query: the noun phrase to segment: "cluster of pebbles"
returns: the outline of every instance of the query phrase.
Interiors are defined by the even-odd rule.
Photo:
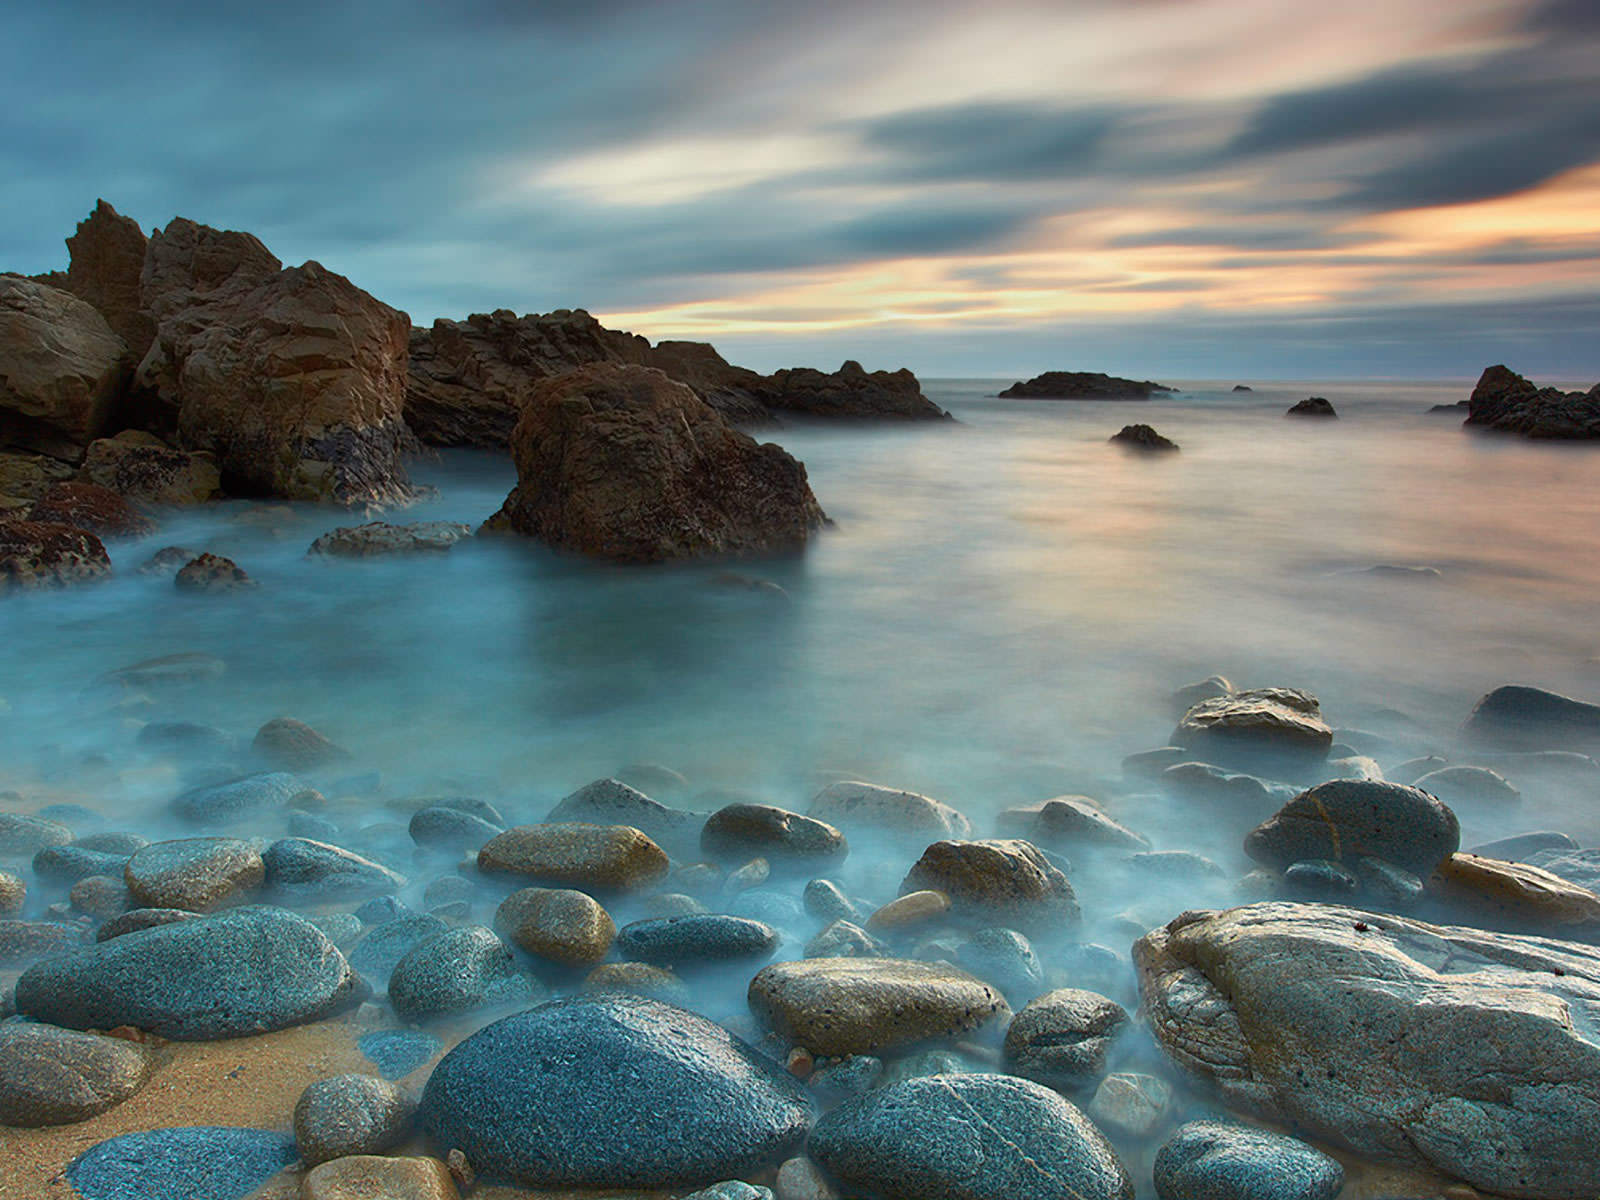
[[[145,723],[136,747],[186,775],[166,815],[186,836],[149,841],[90,809],[7,794],[0,817],[1,1124],[23,1131],[99,1119],[159,1080],[178,1044],[247,1038],[327,1021],[350,1021],[369,1070],[317,1079],[290,1111],[261,1113],[261,1127],[140,1128],[103,1139],[65,1165],[64,1178],[82,1199],[240,1197],[272,1178],[294,1179],[305,1200],[457,1197],[477,1188],[620,1189],[704,1200],[875,1198],[882,1200],[1219,1200],[1492,1194],[1560,1200],[1600,1191],[1600,950],[1600,855],[1559,832],[1532,832],[1462,852],[1463,814],[1521,802],[1501,771],[1326,723],[1316,698],[1294,688],[1239,690],[1219,677],[1182,691],[1171,744],[1132,755],[1106,797],[1061,796],[999,813],[988,830],[937,798],[867,782],[835,779],[791,810],[755,796],[700,790],[666,767],[637,767],[581,787],[541,814],[470,796],[390,798],[349,752],[299,720],[271,720],[245,744],[227,731],[183,721]],[[1487,695],[1462,730],[1486,762],[1595,789],[1600,708],[1525,687]],[[1407,1192],[1353,1190],[1379,1164],[1419,1181]],[[193,656],[130,667],[131,677],[206,674]],[[1172,829],[1173,796],[1194,820]]]

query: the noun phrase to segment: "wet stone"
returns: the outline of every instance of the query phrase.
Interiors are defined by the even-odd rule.
[[[402,1078],[426,1064],[443,1048],[443,1043],[434,1035],[414,1030],[379,1030],[362,1035],[357,1042],[358,1050],[378,1068],[383,1078],[391,1080]]]
[[[1154,1164],[1154,1182],[1160,1200],[1334,1200],[1343,1188],[1344,1170],[1336,1160],[1298,1139],[1249,1126],[1199,1120],[1181,1127],[1159,1151]]]
[[[677,917],[656,918],[627,924],[617,932],[616,949],[624,957],[657,965],[684,966],[728,962],[758,962],[770,958],[777,948],[779,936],[771,926],[751,919],[722,914],[693,914]]]
[[[450,930],[417,946],[402,958],[390,976],[388,994],[396,1013],[405,1021],[417,1022],[444,1017],[492,1005],[535,1002],[543,998],[543,988],[519,968],[511,951],[491,930],[477,925]]]
[[[266,875],[262,857],[253,844],[234,838],[195,838],[154,843],[135,852],[125,865],[125,879],[135,899],[143,907],[177,909],[204,912],[241,899],[260,887]]]
[[[126,1134],[97,1144],[75,1158],[65,1171],[66,1180],[83,1200],[239,1200],[297,1160],[298,1154],[292,1137],[267,1130],[222,1127],[185,1127]]]
[[[376,1155],[399,1145],[409,1136],[416,1102],[393,1083],[367,1075],[345,1074],[316,1081],[305,1089],[294,1108],[293,1121],[296,1143],[305,1164],[309,1167],[349,1155]]]
[[[0,1125],[31,1128],[81,1122],[122,1102],[143,1086],[153,1066],[145,1049],[128,1041],[31,1023],[0,1024]]]
[[[345,898],[393,891],[405,885],[405,878],[387,867],[340,847],[303,838],[286,838],[273,843],[262,855],[266,873],[266,888],[300,898]]]
[[[1071,988],[1052,991],[1031,1001],[1012,1018],[1003,1044],[1007,1070],[1045,1085],[1064,1090],[1085,1089],[1103,1074],[1112,1042],[1128,1022],[1128,1014],[1120,1005],[1097,993]]]
[[[395,968],[405,956],[422,944],[447,932],[450,926],[433,914],[409,914],[373,927],[349,950],[351,966],[378,987],[385,987]]]

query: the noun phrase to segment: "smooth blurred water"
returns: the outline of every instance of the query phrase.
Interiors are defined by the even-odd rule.
[[[1513,680],[1599,697],[1600,462],[1594,449],[1478,435],[1428,406],[1462,399],[1467,385],[1292,383],[1236,394],[1215,383],[1149,402],[998,401],[992,381],[933,381],[927,389],[959,422],[897,427],[792,426],[766,434],[806,461],[816,495],[835,522],[802,557],[727,567],[621,568],[558,556],[528,541],[485,538],[440,556],[351,562],[307,559],[313,537],[352,518],[324,509],[236,502],[166,516],[156,536],[111,546],[117,577],[107,584],[4,601],[0,788],[112,809],[124,826],[154,822],[177,785],[133,752],[139,719],[201,719],[248,738],[265,719],[290,714],[354,751],[353,771],[380,770],[383,797],[468,790],[532,817],[575,787],[638,760],[671,765],[698,786],[743,788],[798,809],[831,771],[928,792],[971,813],[983,831],[997,808],[1079,790],[1110,799],[1122,756],[1166,741],[1172,688],[1219,671],[1241,686],[1298,685],[1319,694],[1331,723],[1446,743],[1482,692]],[[229,669],[217,685],[161,693],[130,716],[99,716],[96,676],[129,662],[189,650],[221,655]],[[458,452],[415,468],[439,496],[393,519],[483,521],[515,481],[506,458]],[[228,554],[262,583],[255,594],[189,597],[133,568],[172,543]],[[1563,808],[1479,817],[1483,833],[1557,824],[1600,835],[1590,796]],[[1139,420],[1181,443],[1179,455],[1140,457],[1106,443],[1110,433]],[[1193,845],[1193,813],[1140,809],[1158,846]],[[1311,393],[1332,399],[1339,421],[1286,420],[1283,410]],[[1396,578],[1363,573],[1378,564],[1435,566],[1438,577]],[[117,774],[83,767],[86,754],[102,755]],[[744,587],[729,571],[784,589]]]

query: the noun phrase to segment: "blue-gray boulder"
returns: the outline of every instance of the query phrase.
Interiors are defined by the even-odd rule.
[[[780,940],[777,931],[765,923],[747,918],[723,914],[686,914],[634,922],[619,929],[615,941],[615,949],[626,959],[668,966],[682,966],[723,962],[764,962],[772,956]]]
[[[405,885],[405,878],[387,867],[337,846],[304,838],[285,838],[273,843],[261,856],[265,866],[265,885],[270,890],[299,899],[347,898],[392,892]]]
[[[1379,781],[1337,779],[1302,792],[1246,837],[1244,849],[1256,861],[1280,871],[1298,862],[1320,859],[1346,863],[1364,855],[1396,864],[1424,879],[1460,848],[1460,825],[1454,813],[1434,796],[1418,788]]]
[[[817,1122],[808,1150],[852,1195],[870,1195],[885,1200],[1117,1200],[1134,1200],[1133,1184],[1106,1138],[1081,1111],[1058,1094],[1035,1083],[1009,1076],[963,1074],[927,1076],[905,1080],[841,1104]]]
[[[1311,1146],[1292,1137],[1242,1125],[1199,1120],[1182,1126],[1160,1150],[1154,1163],[1154,1181],[1160,1200],[1334,1200],[1343,1186],[1344,1172],[1338,1161]]]
[[[1486,694],[1478,703],[1464,725],[1464,733],[1478,742],[1500,748],[1519,750],[1559,750],[1592,751],[1600,748],[1600,706],[1539,688],[1520,685],[1506,685]]]
[[[368,989],[333,944],[314,924],[287,910],[262,907],[236,909],[217,915],[146,928],[36,963],[18,979],[17,1011],[44,1022],[81,1029],[131,1025],[176,1041],[199,1041],[258,1034],[320,1019],[360,1000]]]
[[[223,1127],[180,1127],[125,1134],[94,1145],[71,1162],[65,1172],[66,1179],[81,1200],[240,1200],[297,1159],[295,1143],[289,1136],[267,1130]]]
[[[372,928],[351,949],[348,957],[353,968],[380,986],[379,981],[387,981],[399,962],[416,947],[448,931],[449,927],[441,918],[428,914],[415,914],[400,917]]]
[[[420,1122],[441,1152],[459,1148],[479,1174],[529,1185],[604,1188],[662,1188],[702,1186],[777,1165],[803,1143],[813,1110],[803,1088],[788,1073],[719,1026],[683,1009],[638,996],[607,993],[555,1001],[488,1026],[456,1046],[434,1070],[421,1099]]]
[[[217,826],[229,824],[240,819],[284,810],[292,807],[297,799],[313,791],[304,781],[289,773],[275,772],[249,776],[219,784],[196,788],[181,794],[172,803],[173,812],[181,819],[194,824]]]
[[[543,998],[543,988],[519,967],[512,952],[492,930],[477,925],[452,929],[416,946],[397,963],[389,979],[388,996],[397,1014],[405,1021],[416,1022],[447,1016],[490,1005],[535,1002]]]

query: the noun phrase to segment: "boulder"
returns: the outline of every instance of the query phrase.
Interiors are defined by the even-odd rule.
[[[925,844],[928,839],[969,837],[972,832],[972,825],[965,816],[952,807],[923,795],[859,781],[840,781],[823,788],[811,801],[807,813],[812,817],[848,831],[852,829],[898,841],[919,841]]]
[[[1286,416],[1330,419],[1337,418],[1337,414],[1333,406],[1325,397],[1311,397],[1298,402],[1286,411]]]
[[[0,275],[0,444],[37,452],[68,461],[77,461],[86,445],[103,433],[126,386],[132,367],[127,345],[91,305],[65,291],[18,276]]]
[[[494,837],[477,854],[478,869],[488,873],[517,875],[546,882],[607,891],[626,891],[641,888],[664,877],[670,867],[666,853],[640,830],[628,826],[554,823],[516,827]]]
[[[174,815],[187,822],[204,825],[223,825],[246,819],[276,814],[317,795],[304,781],[289,773],[275,772],[252,775],[223,783],[192,789],[179,795],[171,804]]]
[[[140,281],[148,242],[138,222],[117,212],[110,204],[100,198],[91,214],[77,225],[75,233],[65,240],[71,258],[62,287],[95,308],[127,346],[133,363],[137,363],[144,355],[155,335],[155,323],[141,304]]]
[[[1475,742],[1503,749],[1531,751],[1546,750],[1592,751],[1600,748],[1600,706],[1534,687],[1507,685],[1495,689],[1480,700],[1466,721],[1463,732]]]
[[[588,965],[604,960],[618,932],[613,919],[599,903],[583,892],[567,889],[526,888],[513,893],[500,904],[495,917],[495,927],[520,948],[537,957],[565,965]]]
[[[1176,390],[1151,381],[1140,381],[1110,376],[1103,373],[1052,371],[1037,376],[1025,382],[1018,382],[998,393],[1000,398],[1071,400],[1148,400],[1154,392],[1171,392]]]
[[[349,752],[309,725],[291,718],[279,717],[268,721],[260,727],[253,740],[251,750],[255,757],[272,770],[287,771],[306,771],[328,766],[349,759]]]
[[[967,1032],[1009,1013],[1001,992],[964,971],[948,965],[879,957],[824,957],[770,965],[757,974],[748,988],[749,1007],[782,1037],[820,1056],[837,1057]]]
[[[174,576],[174,585],[180,591],[192,593],[221,593],[253,590],[260,584],[230,559],[207,552],[199,555],[182,567]]]
[[[1082,846],[1098,846],[1137,850],[1149,849],[1149,839],[1128,829],[1107,815],[1088,797],[1065,795],[1030,806],[1002,810],[997,820],[997,831],[1002,837],[1022,839],[1047,849],[1066,851]]]
[[[1541,388],[1502,365],[1495,365],[1484,370],[1469,400],[1466,424],[1541,439],[1600,439],[1600,384],[1587,391],[1564,392],[1554,387]]]
[[[154,1065],[149,1054],[140,1046],[129,1041],[31,1023],[0,1023],[0,1125],[27,1128],[76,1123],[92,1117],[126,1100],[143,1086]]]
[[[520,482],[487,527],[533,536],[561,549],[619,561],[652,562],[708,556],[741,556],[799,549],[825,521],[800,463],[774,444],[761,445],[734,429],[690,389],[657,371],[638,367],[601,365],[584,368],[539,384],[525,406],[511,439]]]
[[[636,921],[624,926],[617,933],[616,948],[625,959],[678,968],[727,962],[748,963],[770,959],[780,940],[776,930],[761,921],[725,914],[687,914]]]
[[[372,522],[358,526],[336,528],[317,538],[308,549],[309,555],[346,558],[361,558],[402,554],[435,553],[447,551],[459,541],[471,536],[472,531],[469,525],[442,521],[431,521],[397,525],[381,522]]]
[[[1151,426],[1146,424],[1131,424],[1124,427],[1108,439],[1110,443],[1119,445],[1127,449],[1142,452],[1177,452],[1181,449],[1177,443],[1162,435]]]
[[[408,832],[415,845],[431,850],[455,855],[481,846],[505,830],[502,824],[466,810],[445,803],[426,807],[413,814],[408,824]]]
[[[469,1037],[446,1055],[430,1076],[421,1101],[421,1125],[440,1149],[459,1149],[477,1174],[536,1187],[627,1188],[692,1188],[774,1167],[803,1143],[813,1110],[802,1086],[779,1067],[718,1026],[688,1011],[642,997],[609,993],[558,1000],[497,1022]]]
[[[253,843],[236,838],[195,838],[158,842],[137,850],[123,868],[126,882],[135,901],[148,908],[205,912],[241,900],[263,885],[266,865]]]
[[[405,878],[387,867],[340,847],[306,838],[290,837],[274,842],[262,854],[265,871],[265,886],[277,893],[292,896],[301,901],[370,896],[398,891],[406,882]]]
[[[1059,1090],[1070,1091],[1089,1087],[1103,1074],[1111,1044],[1128,1021],[1128,1014],[1120,1005],[1097,993],[1064,987],[1047,993],[1029,1002],[1011,1020],[1004,1042],[1005,1063],[1012,1073]]]
[[[317,1080],[303,1091],[292,1114],[295,1138],[303,1163],[309,1168],[348,1155],[375,1155],[396,1147],[408,1138],[416,1108],[415,1101],[393,1083],[367,1075],[347,1074]]]
[[[757,856],[765,858],[773,865],[803,869],[829,865],[843,859],[848,853],[848,845],[839,830],[822,821],[770,805],[740,803],[726,806],[707,818],[700,837],[701,850],[715,859],[743,862]]]
[[[997,924],[1028,932],[1056,935],[1079,919],[1080,911],[1069,880],[1032,844],[1017,838],[977,841],[939,841],[929,846],[901,883],[901,895],[923,890],[940,891],[950,898],[954,915],[986,924]]]
[[[460,1200],[460,1194],[448,1166],[434,1157],[350,1155],[323,1163],[309,1171],[302,1180],[299,1194],[300,1200],[452,1200]]]
[[[285,1134],[261,1129],[199,1126],[158,1129],[119,1135],[93,1145],[70,1162],[63,1173],[75,1196],[85,1200],[227,1200],[248,1196],[296,1161],[297,1153],[293,1139]]]
[[[1040,1085],[1012,1077],[988,1075],[935,1075],[905,1080],[844,1102],[819,1120],[809,1142],[809,1151],[851,1195],[868,1195],[889,1200],[1134,1200],[1134,1185],[1107,1139],[1076,1106]]]
[[[137,504],[185,506],[203,503],[218,497],[221,487],[221,475],[213,456],[204,452],[192,453],[160,445],[149,445],[120,434],[116,437],[98,439],[89,445],[81,471],[81,478],[89,483],[103,487]]]
[[[227,490],[238,493],[357,504],[401,503],[412,495],[399,456],[412,442],[402,417],[406,389],[408,319],[315,262],[287,269],[252,235],[219,231],[179,217],[150,239],[141,278],[141,300],[156,322],[156,337],[139,366],[138,381],[175,411],[182,446],[214,453]]]
[[[1191,912],[1140,940],[1133,950],[1150,1031],[1177,1064],[1219,1092],[1228,1106],[1298,1127],[1369,1157],[1429,1167],[1489,1192],[1538,1200],[1576,1200],[1600,1189],[1600,1163],[1591,1150],[1600,1131],[1600,1041],[1593,1032],[1593,1014],[1600,1010],[1600,952],[1585,945],[1440,926],[1333,906],[1269,903],[1218,912]]]
[[[61,524],[88,531],[102,537],[137,536],[154,530],[154,523],[139,513],[119,494],[95,483],[63,482],[50,486],[29,511],[29,521]]]
[[[303,918],[280,908],[241,908],[217,915],[146,928],[39,962],[24,973],[17,983],[17,1011],[41,1021],[81,1029],[131,1025],[177,1041],[210,1040],[268,1032],[323,1018],[358,1001],[366,988],[325,934]]]
[[[1332,729],[1323,721],[1318,700],[1308,692],[1284,687],[1240,691],[1200,702],[1187,711],[1169,740],[1224,766],[1263,763],[1307,767],[1326,759],[1333,742]]]
[[[7,592],[64,586],[106,578],[111,572],[110,559],[102,542],[93,533],[64,524],[23,520],[0,521],[0,596]]]
[[[754,394],[768,408],[816,417],[891,420],[945,419],[950,415],[926,398],[915,375],[909,370],[866,372],[858,362],[846,361],[839,370],[830,374],[810,368],[780,370],[753,383]]]
[[[1295,1138],[1250,1126],[1212,1121],[1194,1121],[1179,1128],[1160,1150],[1154,1163],[1154,1181],[1159,1200],[1335,1200],[1344,1185],[1344,1169],[1336,1159]]]
[[[1600,894],[1538,866],[1456,853],[1440,864],[1431,886],[1439,899],[1474,924],[1486,924],[1535,934],[1592,941],[1600,940]]]
[[[1460,825],[1454,813],[1437,799],[1419,788],[1366,780],[1335,780],[1301,793],[1248,835],[1243,848],[1253,860],[1280,871],[1301,860],[1323,859],[1341,862],[1366,856],[1388,861],[1424,878],[1460,848]]]
[[[519,968],[511,952],[492,930],[479,926],[465,926],[449,930],[414,947],[395,967],[389,979],[388,996],[398,1016],[413,1023],[459,1014],[492,1005],[536,1002],[544,997],[544,989]]]
[[[642,831],[675,858],[698,858],[704,814],[684,811],[667,806],[645,794],[637,788],[614,778],[605,778],[588,783],[562,799],[544,819],[550,823],[583,823],[630,826]]]

